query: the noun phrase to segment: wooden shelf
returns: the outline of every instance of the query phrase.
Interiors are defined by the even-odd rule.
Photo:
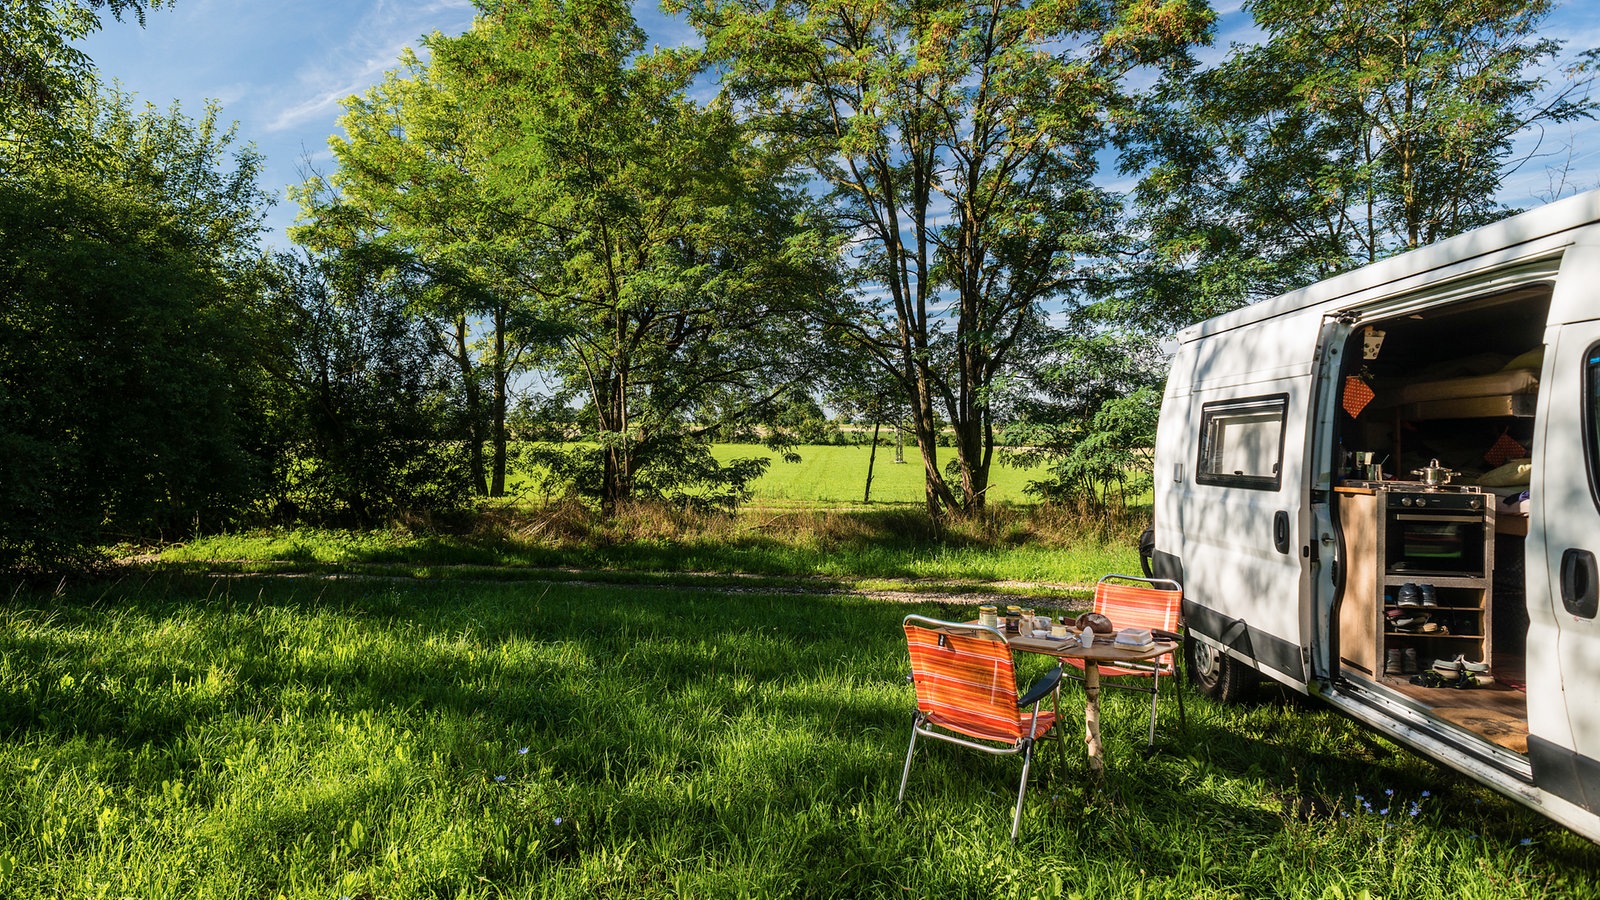
[[[1485,510],[1483,572],[1481,576],[1388,571],[1385,526],[1388,492],[1349,490],[1335,492],[1340,527],[1344,537],[1346,571],[1345,586],[1338,615],[1339,653],[1341,664],[1376,677],[1382,674],[1387,650],[1392,647],[1413,647],[1452,643],[1452,650],[1488,663],[1491,659],[1493,546],[1495,529],[1493,508]],[[1473,634],[1389,631],[1384,613],[1391,609],[1402,609],[1417,615],[1447,615],[1478,632]],[[1392,588],[1408,583],[1427,584],[1451,594],[1438,605],[1397,607],[1385,602]]]

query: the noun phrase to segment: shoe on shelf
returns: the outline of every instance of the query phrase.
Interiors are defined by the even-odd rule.
[[[1401,607],[1415,607],[1421,605],[1420,592],[1416,583],[1406,582],[1400,586],[1397,596],[1397,605]]]
[[[1449,678],[1457,678],[1464,672],[1460,657],[1449,660],[1435,659],[1432,664],[1431,670],[1436,673]]]
[[[1458,657],[1462,668],[1467,672],[1476,675],[1489,673],[1490,669],[1490,665],[1486,663],[1467,660],[1463,657]]]
[[[1430,583],[1422,583],[1418,587],[1422,607],[1434,607],[1438,606],[1438,602],[1434,585]]]
[[[1422,633],[1445,635],[1449,634],[1448,628],[1444,624],[1432,621],[1428,621],[1420,629]]]
[[[1397,648],[1386,650],[1384,672],[1385,675],[1391,675],[1400,676],[1405,674],[1404,669],[1404,660],[1402,650]]]
[[[1419,662],[1416,648],[1404,648],[1402,655],[1403,674],[1410,675],[1419,673]]]
[[[1428,615],[1419,613],[1392,618],[1389,622],[1395,630],[1413,632],[1420,631],[1429,621]]]

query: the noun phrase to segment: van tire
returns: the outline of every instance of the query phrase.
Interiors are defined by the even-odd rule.
[[[1223,703],[1235,703],[1246,699],[1252,691],[1257,679],[1254,670],[1227,654],[1191,636],[1185,639],[1185,653],[1190,682],[1200,693],[1215,701]]]

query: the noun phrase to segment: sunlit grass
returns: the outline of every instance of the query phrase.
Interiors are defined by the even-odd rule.
[[[372,570],[419,575],[463,567],[569,569],[597,572],[703,573],[832,579],[907,579],[982,583],[1013,582],[1082,587],[1108,572],[1137,572],[1136,531],[1128,528],[1107,534],[1068,517],[1054,517],[1048,510],[998,508],[977,522],[954,520],[934,528],[919,509],[857,510],[749,510],[737,516],[683,514],[656,508],[631,509],[611,520],[572,504],[532,511],[515,504],[486,515],[476,532],[451,534],[403,528],[358,532],[310,529],[266,529],[205,537],[164,550],[159,559],[169,564],[215,568],[221,565],[251,569]]]
[[[961,616],[967,609],[827,595],[512,582],[159,577],[12,597],[0,607],[0,897],[52,897],[860,897],[893,895],[984,897],[1580,897],[1600,893],[1596,847],[1447,771],[1371,739],[1330,711],[1283,698],[1226,710],[1189,695],[1187,729],[1164,704],[1160,754],[1142,755],[1142,702],[1125,696],[1107,699],[1108,783],[1087,793],[1079,741],[1065,759],[1044,747],[1017,848],[1006,842],[1017,762],[935,746],[920,752],[904,814],[894,808],[911,700],[898,621],[908,611]]]

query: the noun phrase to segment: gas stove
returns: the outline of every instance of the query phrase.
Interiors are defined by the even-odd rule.
[[[1383,490],[1393,492],[1432,493],[1462,493],[1477,494],[1482,492],[1480,487],[1471,485],[1448,484],[1435,486],[1431,486],[1421,481],[1386,481],[1382,482],[1370,482],[1369,486],[1376,490]]]
[[[1395,481],[1371,485],[1375,491],[1381,491],[1386,495],[1388,509],[1422,509],[1444,512],[1474,512],[1484,510],[1488,503],[1478,486],[1460,485],[1428,486],[1425,482]]]

